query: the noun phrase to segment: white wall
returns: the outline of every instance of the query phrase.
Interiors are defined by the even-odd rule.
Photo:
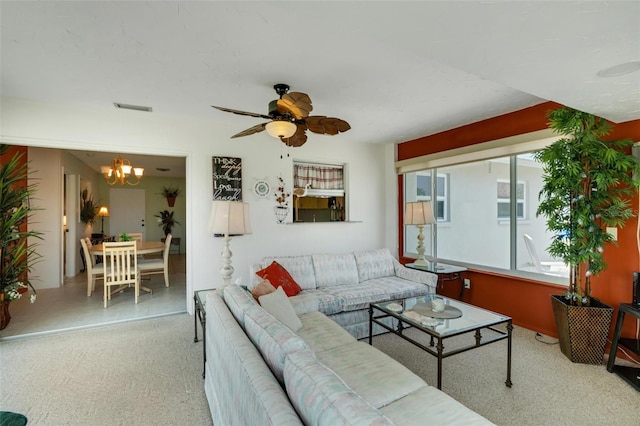
[[[388,173],[394,161],[390,148],[382,145],[349,143],[349,133],[334,136],[309,134],[309,140],[304,146],[286,150],[281,142],[263,133],[231,141],[230,136],[245,127],[255,124],[248,116],[245,121],[238,117],[219,122],[164,116],[157,114],[111,109],[91,109],[83,107],[41,103],[2,97],[2,127],[0,137],[3,143],[41,147],[182,156],[186,156],[187,243],[187,307],[191,310],[191,294],[193,290],[217,287],[220,283],[222,240],[213,238],[206,230],[212,197],[211,156],[235,156],[243,159],[243,200],[250,203],[253,234],[234,238],[230,244],[233,255],[234,277],[242,277],[244,283],[249,281],[249,265],[267,255],[287,255],[322,252],[338,252],[385,247],[395,251],[397,231],[389,231],[390,223],[386,216],[393,205],[385,191],[395,186],[395,175]],[[280,174],[292,188],[292,163],[293,159],[346,163],[348,167],[348,218],[359,223],[336,223],[277,225],[273,212],[274,200],[258,199],[251,191],[256,179],[267,177],[273,185]]]
[[[62,192],[61,167],[61,155],[59,151],[53,152],[40,149],[28,148],[29,170],[29,184],[36,186],[36,193],[30,201],[31,207],[35,209],[29,222],[29,229],[42,232],[42,240],[31,238],[28,244],[37,244],[36,250],[42,257],[36,262],[30,264],[31,271],[28,278],[35,289],[56,288],[62,284],[63,280],[61,255],[62,251],[62,230],[63,226],[61,197],[58,195]]]

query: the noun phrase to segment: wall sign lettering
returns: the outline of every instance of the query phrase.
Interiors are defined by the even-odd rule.
[[[242,163],[241,158],[231,157],[212,157],[213,173],[213,200],[236,201],[242,201]]]

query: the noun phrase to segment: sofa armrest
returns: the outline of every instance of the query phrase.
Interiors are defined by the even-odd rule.
[[[431,288],[435,291],[436,285],[437,287],[438,278],[437,274],[426,271],[417,270],[408,268],[403,265],[397,260],[393,258],[395,273],[397,277],[416,282],[424,284]]]

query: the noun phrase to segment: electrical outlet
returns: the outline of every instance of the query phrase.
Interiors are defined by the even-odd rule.
[[[465,289],[469,289],[471,288],[470,279],[464,279],[464,287]]]

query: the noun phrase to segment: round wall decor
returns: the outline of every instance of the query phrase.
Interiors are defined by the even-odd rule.
[[[259,197],[265,197],[269,195],[271,189],[269,184],[266,180],[262,179],[256,181],[254,185],[254,190],[255,194]]]

